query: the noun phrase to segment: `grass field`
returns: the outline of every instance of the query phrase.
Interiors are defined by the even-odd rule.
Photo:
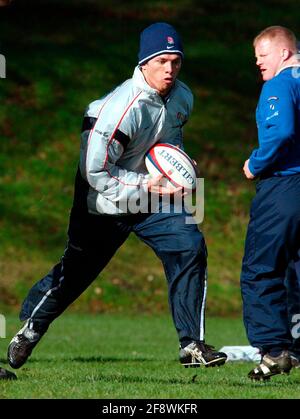
[[[248,362],[242,363],[231,362],[220,368],[185,369],[180,366],[177,360],[178,354],[177,338],[169,317],[165,316],[76,315],[67,313],[57,320],[34,351],[28,362],[17,372],[18,380],[13,382],[0,382],[0,399],[21,399],[25,398],[48,399],[174,399],[219,399],[300,398],[300,370],[293,370],[289,376],[276,376],[267,383],[253,383],[246,377],[253,364]],[[224,345],[248,345],[240,319],[228,319],[212,318],[207,320],[207,342],[213,344],[218,348]],[[4,351],[9,339],[19,326],[16,317],[9,317],[7,323],[7,339],[0,340],[1,348],[0,357],[4,357]]]
[[[195,96],[194,112],[185,128],[185,150],[198,162],[200,173],[205,179],[205,217],[202,226],[208,247],[209,284],[207,312],[212,316],[239,316],[241,312],[239,279],[249,207],[254,191],[254,184],[245,181],[241,169],[244,161],[257,143],[254,109],[262,86],[257,74],[251,43],[254,36],[266,26],[277,24],[288,26],[299,35],[299,0],[222,0],[152,0],[111,1],[103,0],[18,0],[9,8],[0,10],[0,53],[6,55],[7,77],[0,82],[0,313],[12,313],[8,320],[8,335],[12,336],[20,325],[15,316],[30,287],[56,263],[61,256],[65,245],[68,217],[73,195],[73,181],[78,162],[80,129],[84,110],[88,103],[106,93],[125,79],[130,77],[137,62],[139,31],[154,21],[168,21],[180,31],[185,44],[185,59],[180,79],[189,85]],[[71,310],[53,325],[26,365],[17,372],[19,381],[0,384],[0,398],[278,398],[300,398],[300,371],[293,371],[290,377],[276,377],[267,384],[252,384],[246,377],[251,366],[247,364],[229,364],[219,369],[185,370],[179,366],[176,334],[167,313],[167,289],[162,266],[151,250],[131,236],[102,274],[72,306]],[[217,346],[247,344],[241,320],[209,318],[207,341]],[[0,358],[4,359],[8,339],[0,339]]]

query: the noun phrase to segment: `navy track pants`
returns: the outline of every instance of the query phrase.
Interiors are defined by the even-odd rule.
[[[263,353],[271,350],[278,351],[292,348],[295,342],[291,333],[291,315],[297,311],[299,306],[298,300],[299,295],[300,219],[300,175],[282,177],[272,177],[259,181],[257,185],[257,193],[252,203],[245,247],[241,276],[241,289],[243,301],[243,308],[244,322],[248,338],[252,346],[260,348]]]
[[[52,321],[64,311],[93,281],[108,263],[117,250],[124,242],[130,233],[134,232],[139,238],[152,248],[163,264],[168,282],[169,303],[174,323],[180,340],[204,340],[204,313],[206,293],[206,276],[207,258],[206,247],[203,235],[195,224],[185,224],[186,213],[156,213],[121,216],[116,217],[95,215],[73,209],[71,213],[68,234],[69,238],[64,254],[60,262],[43,278],[33,286],[23,304],[20,316],[21,320],[31,319],[34,329],[44,332]]]

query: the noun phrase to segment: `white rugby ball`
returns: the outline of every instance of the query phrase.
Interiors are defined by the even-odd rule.
[[[175,187],[181,187],[188,191],[193,191],[196,187],[197,172],[194,164],[190,157],[183,151],[174,145],[166,143],[157,143],[147,153],[145,157],[145,162],[148,172],[153,176],[157,176],[162,173],[166,179]],[[168,184],[164,185],[168,187]]]

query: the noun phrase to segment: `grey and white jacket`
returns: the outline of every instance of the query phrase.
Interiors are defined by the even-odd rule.
[[[177,79],[174,86],[165,100],[152,88],[146,82],[140,68],[136,67],[132,78],[126,81],[104,97],[91,103],[85,113],[85,121],[93,121],[91,125],[87,124],[83,129],[81,137],[80,168],[81,176],[88,182],[89,186],[87,199],[88,211],[95,214],[103,214],[118,215],[127,214],[131,212],[127,204],[129,200],[139,199],[141,187],[145,186],[149,178],[144,161],[146,152],[157,142],[166,142],[183,147],[182,140],[182,128],[191,113],[193,102],[193,97],[189,88]]]

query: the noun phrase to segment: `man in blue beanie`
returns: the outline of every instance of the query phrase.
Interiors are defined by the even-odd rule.
[[[279,26],[265,28],[254,40],[256,63],[265,82],[263,86],[256,112],[259,145],[245,162],[243,170],[248,180],[259,178],[256,188],[256,195],[251,206],[250,219],[247,234],[241,276],[241,286],[243,301],[244,321],[249,341],[252,346],[259,348],[262,355],[261,363],[248,373],[249,378],[255,380],[265,380],[276,374],[289,373],[293,365],[293,355],[296,362],[299,355],[299,311],[299,301],[295,301],[299,296],[300,262],[300,89],[300,66],[297,55],[296,37],[289,29]],[[291,302],[290,294],[293,289],[297,290]]]
[[[206,247],[203,235],[198,229],[196,224],[186,223],[187,212],[183,206],[181,213],[174,210],[174,204],[170,198],[168,210],[164,207],[163,199],[157,199],[157,206],[149,211],[147,199],[145,207],[141,202],[139,211],[134,211],[128,203],[141,201],[141,191],[145,190],[147,195],[171,196],[175,193],[182,194],[181,188],[173,189],[160,184],[161,177],[153,178],[147,173],[144,160],[147,152],[155,143],[162,142],[182,147],[183,127],[191,113],[193,98],[189,87],[177,80],[183,58],[183,49],[179,35],[173,27],[166,23],[154,23],[141,33],[138,63],[132,78],[126,81],[104,97],[93,102],[87,108],[82,127],[80,164],[76,175],[74,200],[71,212],[66,249],[60,262],[43,278],[33,286],[23,304],[20,319],[26,321],[23,327],[12,340],[8,352],[9,363],[14,369],[22,366],[53,320],[58,316],[85,290],[104,268],[118,249],[132,232],[153,249],[163,264],[168,284],[170,308],[180,344],[180,362],[186,366],[212,366],[225,364],[226,356],[204,342],[204,316],[206,297]]]

